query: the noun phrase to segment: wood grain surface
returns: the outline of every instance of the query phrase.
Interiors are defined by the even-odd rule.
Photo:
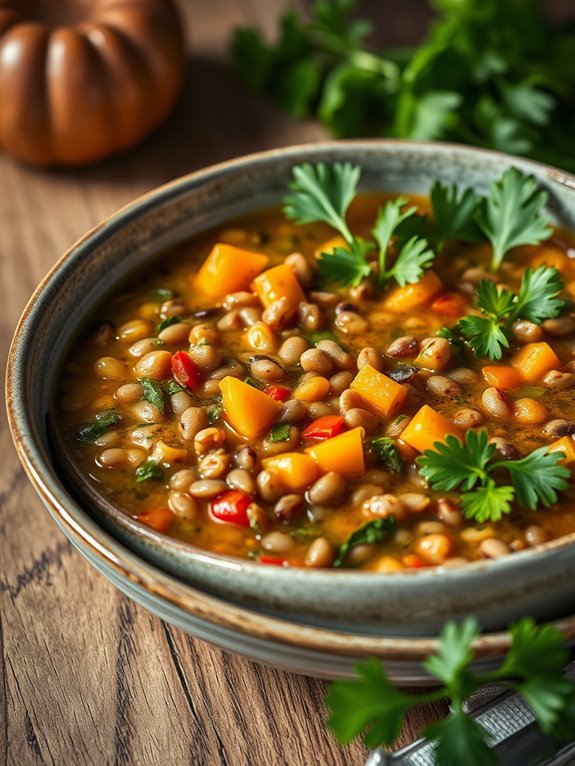
[[[263,668],[198,641],[165,624],[124,598],[71,548],[42,507],[16,460],[2,407],[0,419],[0,766],[111,764],[119,766],[152,765],[298,766],[362,764],[366,753],[360,745],[339,748],[324,729],[324,682]],[[268,104],[243,90],[225,60],[229,33],[234,24],[256,23],[272,31],[279,10],[287,3],[275,0],[180,0],[188,32],[190,56],[188,83],[179,106],[166,125],[133,152],[95,167],[74,171],[37,172],[0,155],[0,336],[2,365],[17,318],[36,284],[59,256],[82,234],[120,206],[157,185],[199,167],[248,152],[324,138],[323,131],[316,124],[294,123]],[[428,18],[423,0],[404,0],[385,23],[386,42],[412,42],[425,28]],[[416,711],[409,719],[402,740],[410,741],[441,710]],[[374,1],[362,4],[374,12],[382,5]]]

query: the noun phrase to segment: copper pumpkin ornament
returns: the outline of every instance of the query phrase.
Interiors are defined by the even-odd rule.
[[[184,68],[184,44],[179,18],[171,0],[0,0],[0,148],[19,159],[38,165],[77,165],[96,161],[131,147],[158,125],[169,113],[180,91]]]

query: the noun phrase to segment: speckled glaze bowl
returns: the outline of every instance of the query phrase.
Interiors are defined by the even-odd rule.
[[[436,569],[386,574],[363,572],[279,568],[213,554],[171,539],[136,522],[97,495],[63,454],[52,427],[51,394],[63,355],[79,326],[98,302],[130,272],[151,260],[159,253],[193,235],[236,216],[279,203],[284,193],[292,165],[305,161],[351,161],[362,166],[363,189],[426,193],[434,180],[463,183],[482,191],[511,164],[537,176],[550,195],[549,211],[556,223],[575,230],[575,178],[558,170],[500,154],[452,145],[379,141],[314,144],[258,154],[194,173],[148,194],[112,216],[77,243],[50,272],[35,292],[18,326],[11,351],[8,373],[8,400],[10,423],[21,460],[49,509],[62,525],[62,508],[67,514],[65,525],[85,542],[98,528],[154,567],[198,588],[256,612],[288,617],[302,624],[378,636],[432,636],[446,620],[476,613],[485,630],[500,629],[526,613],[545,620],[571,614],[575,605],[575,534],[495,561],[475,562],[461,569]]]

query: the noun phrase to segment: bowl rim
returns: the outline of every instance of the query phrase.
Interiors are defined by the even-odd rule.
[[[539,174],[575,192],[575,175],[538,162],[498,152],[455,144],[378,139],[367,140],[329,141],[297,145],[250,154],[194,171],[151,190],[115,211],[76,241],[52,267],[36,288],[23,311],[16,328],[9,352],[6,377],[6,398],[10,431],[20,459],[34,486],[54,515],[72,535],[113,566],[123,576],[164,597],[168,597],[164,578],[168,578],[171,587],[183,584],[140,559],[97,525],[49,471],[50,466],[36,446],[33,428],[28,428],[27,413],[16,405],[18,388],[23,382],[17,373],[23,346],[21,340],[29,330],[30,314],[45,290],[66,266],[70,266],[86,246],[122,227],[132,215],[137,217],[148,209],[168,201],[188,189],[214,179],[248,168],[253,170],[278,160],[299,162],[314,154],[324,155],[344,151],[376,150],[385,147],[422,153],[437,152],[447,155],[455,151],[464,157],[487,158],[508,165],[512,163]],[[553,550],[571,547],[575,539],[575,532],[563,537],[501,559],[485,562],[471,562],[461,569],[435,569],[391,573],[298,569],[297,576],[313,580],[327,578],[335,584],[342,577],[348,581],[356,577],[374,584],[391,576],[398,579],[450,577],[487,568],[505,567],[506,563],[527,557],[534,558]],[[261,572],[264,565],[249,560],[212,553],[173,539],[136,522],[140,533],[163,545],[178,543],[201,561]],[[369,653],[381,651],[404,640],[429,647],[429,639],[412,638],[406,639],[358,635]],[[317,632],[326,640],[329,635],[342,637],[348,653],[352,634],[306,626],[305,630]],[[483,635],[487,652],[505,642],[506,632]],[[282,619],[258,615],[259,629],[265,630],[275,621],[280,626],[279,635],[285,636],[285,623]],[[568,635],[575,637],[575,616],[556,622]],[[184,585],[196,594],[200,611],[207,607],[206,599],[213,599],[190,586]],[[273,567],[275,577],[293,577],[294,570]],[[82,517],[83,526],[77,523],[58,495],[73,505],[75,515]],[[122,565],[120,558],[130,558],[130,566]],[[243,616],[234,627],[244,626],[245,615]],[[145,575],[146,568],[153,572],[155,579]],[[238,607],[226,604],[226,608],[243,611]],[[210,612],[216,622],[219,615]],[[296,642],[301,645],[301,634]],[[298,624],[298,633],[304,628]]]

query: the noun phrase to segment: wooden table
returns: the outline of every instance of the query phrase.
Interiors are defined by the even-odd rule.
[[[70,766],[114,764],[118,766],[162,764],[257,766],[364,763],[365,750],[359,745],[339,749],[323,726],[325,682],[266,669],[202,643],[161,622],[123,597],[73,550],[42,507],[16,460],[2,407],[0,419],[0,765],[54,764]],[[121,205],[157,185],[202,166],[248,152],[323,138],[325,133],[315,124],[293,123],[268,104],[244,91],[224,61],[230,28],[239,23],[257,23],[272,30],[282,0],[180,0],[190,37],[191,59],[187,86],[179,107],[165,126],[133,152],[99,166],[77,171],[42,172],[17,165],[7,157],[0,157],[0,342],[6,351],[14,325],[32,290],[54,261],[82,234]],[[386,24],[386,36],[394,43],[421,32],[426,22],[424,0],[403,0],[397,23]],[[410,716],[403,741],[413,738],[437,710]]]

